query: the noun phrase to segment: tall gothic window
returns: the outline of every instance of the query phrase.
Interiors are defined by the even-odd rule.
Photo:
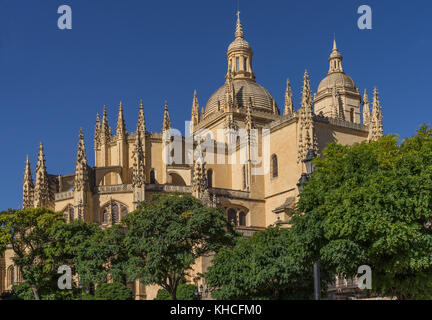
[[[230,223],[235,226],[237,225],[237,217],[236,212],[233,208],[229,209],[227,213],[228,221]]]
[[[13,286],[15,283],[15,273],[14,266],[12,265],[8,267],[7,272],[7,282],[8,286]]]
[[[108,223],[108,212],[107,208],[105,208],[102,213],[102,222],[104,223]]]
[[[213,172],[211,169],[207,171],[207,184],[209,188],[211,188],[214,186],[212,185],[213,179]]]
[[[239,226],[246,226],[246,213],[242,211],[239,214]]]
[[[242,170],[243,187],[243,189],[246,189],[247,184],[246,171],[246,165],[243,165]]]
[[[244,71],[247,71],[247,59],[249,58],[245,57],[244,58]]]
[[[240,61],[239,63],[239,57],[236,57],[236,72],[240,71],[239,70]]]
[[[117,204],[113,204],[115,205],[112,205],[112,214],[113,220],[112,218],[113,223],[118,223],[119,221],[119,208]]]
[[[278,164],[277,155],[275,154],[274,153],[271,157],[271,172],[272,178],[276,178],[278,175]]]
[[[155,176],[155,172],[153,168],[150,172],[150,184],[156,184]]]

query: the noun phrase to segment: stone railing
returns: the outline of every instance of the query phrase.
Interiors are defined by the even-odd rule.
[[[260,228],[246,227],[236,227],[236,231],[237,231],[243,235],[245,237],[250,237],[255,233],[264,230],[264,228]]]
[[[100,194],[119,193],[128,193],[133,191],[132,185],[130,184],[123,184],[121,185],[114,185],[100,186],[96,188],[96,193]]]
[[[59,201],[73,198],[74,196],[74,191],[72,190],[63,192],[57,193],[55,193],[55,201]]]
[[[149,184],[151,185],[146,185],[146,190],[148,191],[165,192],[169,192],[188,193],[192,193],[192,187],[190,186],[181,186],[169,185],[153,184]]]
[[[211,193],[215,195],[220,197],[220,196],[229,198],[246,199],[250,199],[250,193],[245,191],[233,190],[217,188],[212,188],[211,190],[210,188]]]

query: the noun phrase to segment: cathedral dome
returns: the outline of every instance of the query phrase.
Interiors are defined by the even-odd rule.
[[[343,87],[347,89],[355,91],[356,89],[354,82],[349,76],[342,72],[338,72],[334,73],[331,73],[326,76],[320,83],[318,87],[318,93],[324,90],[331,89],[335,87]]]
[[[273,112],[273,106],[274,100],[269,91],[260,85],[253,81],[248,79],[234,79],[233,82],[235,101],[239,108],[245,108],[251,99],[252,103],[252,113],[255,111]],[[225,106],[226,92],[226,85],[223,85],[211,96],[206,105],[205,112],[205,117],[218,110],[219,106],[222,110]]]
[[[342,62],[343,58],[337,48],[336,39],[333,43],[333,48],[329,58],[329,69],[328,74],[319,84],[317,92],[318,94],[323,91],[332,90],[336,87],[340,88],[344,88],[350,91],[356,91],[355,83],[349,76],[345,74],[342,66]]]

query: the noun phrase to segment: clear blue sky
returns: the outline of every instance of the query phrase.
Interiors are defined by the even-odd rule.
[[[204,105],[211,94],[224,83],[226,68],[226,48],[234,37],[235,15],[238,0],[186,0],[182,1],[102,0],[0,0],[0,96],[2,140],[0,198],[0,209],[20,206],[25,155],[29,154],[34,171],[39,141],[44,141],[48,171],[53,174],[73,173],[79,127],[83,127],[89,162],[93,165],[93,134],[96,115],[106,103],[111,126],[114,131],[119,101],[123,100],[127,129],[134,132],[137,119],[139,99],[143,99],[148,131],[161,131],[164,99],[168,100],[174,126],[183,130],[185,120],[189,119],[193,93],[197,88],[200,105]],[[240,10],[246,38],[254,50],[254,69],[258,82],[270,91],[281,108],[283,101],[286,77],[291,78],[296,105],[298,109],[304,68],[308,68],[314,93],[328,69],[328,61],[334,32],[344,60],[344,68],[362,91],[366,87],[370,93],[374,85],[378,86],[383,107],[385,133],[396,133],[403,137],[412,135],[420,124],[429,122],[431,118],[432,30],[430,1],[350,0],[290,0],[240,0]],[[71,5],[73,12],[73,29],[65,32],[57,28],[57,8],[63,4]],[[358,30],[357,25],[357,8],[363,4],[371,5],[373,12],[373,30]]]

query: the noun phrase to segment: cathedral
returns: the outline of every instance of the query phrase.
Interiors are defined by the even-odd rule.
[[[219,207],[238,231],[247,236],[276,223],[286,224],[295,205],[299,193],[298,180],[306,171],[304,160],[311,150],[317,155],[331,142],[349,145],[378,138],[383,135],[382,115],[377,88],[373,90],[372,106],[365,89],[363,97],[351,77],[345,73],[342,63],[343,59],[335,40],[328,60],[329,66],[328,72],[314,93],[310,85],[308,71],[304,73],[301,106],[296,110],[289,80],[287,80],[283,108],[279,108],[271,93],[257,82],[253,69],[253,49],[246,39],[238,12],[233,42],[229,44],[226,55],[227,69],[224,81],[200,110],[196,90],[193,95],[190,121],[184,137],[172,128],[168,105],[165,101],[161,132],[146,131],[145,108],[141,101],[138,110],[138,118],[135,132],[127,132],[123,116],[124,106],[120,102],[115,132],[111,128],[105,106],[101,117],[97,114],[94,135],[95,164],[88,164],[83,132],[79,131],[75,172],[58,175],[50,174],[45,161],[45,151],[40,143],[34,181],[28,156],[25,167],[22,208],[45,207],[62,213],[67,221],[78,219],[98,223],[103,227],[119,223],[124,216],[135,209],[139,202],[149,200],[153,194],[174,192],[193,195],[208,205]],[[23,280],[20,271],[13,265],[11,249],[0,260],[0,292],[10,290],[13,285]],[[130,285],[137,299],[154,299],[158,289],[153,286],[143,286],[137,281]],[[196,274],[204,272],[211,262],[211,257],[202,257],[193,268]]]

